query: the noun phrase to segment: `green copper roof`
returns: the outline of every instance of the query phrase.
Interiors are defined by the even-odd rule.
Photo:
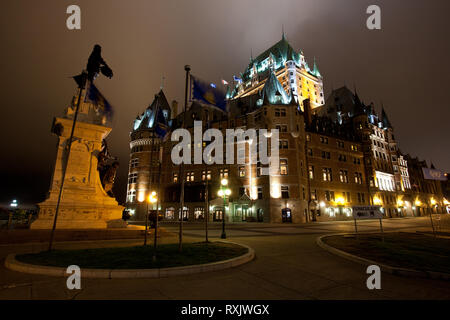
[[[243,73],[239,73],[244,85],[256,75],[261,82],[268,77],[271,69],[275,72],[284,67],[287,61],[292,61],[299,67],[302,65],[301,58],[303,51],[296,52],[283,35],[282,39],[268,49],[261,53],[255,58],[251,57],[249,64]],[[303,65],[307,72],[316,77],[322,77],[315,62],[314,67],[312,71],[305,59]],[[240,85],[239,83],[232,86],[227,94],[227,98],[233,98],[238,94]]]
[[[317,77],[321,77],[321,75],[318,69],[315,58],[314,59],[314,65],[313,69],[312,74]]]
[[[270,70],[269,77],[266,82],[263,88],[262,93],[262,100],[270,103],[271,104],[289,104],[291,101],[291,97],[289,97],[274,73],[273,70]]]
[[[300,65],[300,56],[292,47],[287,41],[284,36],[280,41],[259,55],[255,58],[251,58],[250,63],[242,75],[243,82],[250,80],[252,76],[255,69],[259,73],[266,71],[269,67],[270,63],[273,63],[273,69],[277,70],[285,66],[286,61],[292,60],[298,65]]]
[[[168,126],[170,125],[170,108],[165,95],[161,89],[160,91],[155,97],[151,105],[140,115],[134,120],[133,127],[133,131],[142,130],[146,130],[153,129],[156,122],[158,122]]]
[[[384,107],[382,107],[382,114],[381,114],[383,126],[385,128],[392,128],[392,126],[384,109]]]

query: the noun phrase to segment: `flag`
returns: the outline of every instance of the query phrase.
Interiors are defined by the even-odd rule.
[[[166,140],[167,135],[169,131],[169,128],[165,125],[161,123],[156,123],[155,127],[155,131],[156,135],[164,141]]]
[[[195,100],[215,106],[224,111],[226,111],[226,99],[225,92],[219,89],[212,85],[193,76],[191,76],[193,81],[193,99]]]
[[[445,175],[445,173],[439,170],[427,168],[422,168],[424,179],[431,180],[447,181],[447,177]]]
[[[234,75],[233,76],[233,80],[239,82],[237,83],[242,83],[242,79]]]
[[[164,141],[169,131],[169,127],[166,124],[166,119],[165,119],[162,111],[158,109],[157,112],[157,114],[155,116],[155,124],[154,128],[156,135]]]
[[[228,85],[228,82],[227,81],[222,79],[223,86],[224,85]]]
[[[78,86],[80,88],[85,86],[85,82],[87,78],[87,74],[86,73],[82,73],[78,75],[71,77],[74,79]]]
[[[101,93],[95,85],[91,82],[90,83],[87,89],[85,100],[85,102],[90,102],[95,105],[98,109],[96,110],[102,113],[110,120],[112,118],[113,114],[113,110],[111,105],[110,104]]]

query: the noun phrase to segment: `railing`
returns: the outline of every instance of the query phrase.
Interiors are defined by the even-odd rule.
[[[448,233],[449,237],[450,235],[450,214],[433,214],[432,217],[433,225],[436,233],[439,234],[444,234]]]

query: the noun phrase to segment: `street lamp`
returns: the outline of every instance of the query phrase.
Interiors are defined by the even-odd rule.
[[[156,255],[157,241],[157,237],[158,219],[158,205],[157,200],[158,202],[157,193],[154,191],[152,191],[149,196],[148,199],[149,201],[153,206],[156,202],[157,204],[156,217],[155,224],[154,243],[154,247],[152,259],[154,263],[156,260]]]
[[[18,205],[18,203],[16,199],[15,199],[11,202],[10,206],[13,207],[17,207]]]
[[[224,199],[224,210],[222,216],[222,232],[221,237],[222,239],[226,239],[225,226],[226,203],[226,198],[230,196],[231,195],[231,191],[228,187],[227,189],[228,181],[228,180],[224,178],[224,179],[221,180],[221,186],[218,192],[218,196]]]
[[[156,202],[156,192],[152,191],[146,198],[142,197],[141,197],[137,200],[142,203],[144,200],[145,199],[146,201],[145,225],[144,244],[144,246],[147,245],[147,237],[148,229],[149,211],[149,203],[153,203],[152,204]]]
[[[145,226],[144,241],[144,245],[146,245],[147,241],[147,224],[148,218],[147,220],[148,214],[148,204],[147,202],[145,217]],[[145,196],[144,198],[143,194],[140,194],[138,198],[138,202],[141,203],[145,200]]]

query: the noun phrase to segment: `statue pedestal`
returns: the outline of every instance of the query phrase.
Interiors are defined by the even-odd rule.
[[[70,154],[58,216],[56,228],[62,229],[124,228],[127,224],[122,219],[123,206],[118,205],[117,201],[106,193],[101,183],[97,167],[98,161],[97,157],[101,149],[103,141],[112,130],[105,126],[84,122],[77,122]],[[67,161],[67,153],[65,149],[69,139],[73,121],[68,118],[55,118],[52,129],[59,137],[57,156],[48,198],[43,202],[39,204],[40,210],[37,219],[31,225],[30,229],[52,229],[54,218],[62,176],[63,162]]]

